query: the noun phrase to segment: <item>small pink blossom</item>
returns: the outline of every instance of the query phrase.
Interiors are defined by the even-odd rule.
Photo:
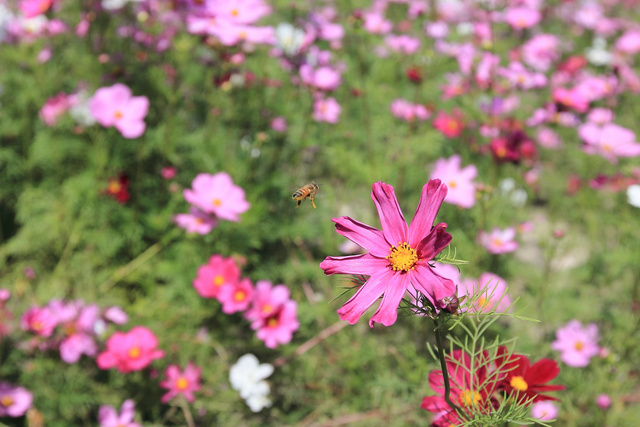
[[[549,400],[539,401],[532,404],[531,409],[531,413],[532,417],[539,419],[543,421],[553,420],[557,417],[558,411],[556,404]]]
[[[243,279],[223,285],[218,294],[218,299],[222,305],[222,311],[227,314],[233,313],[246,310],[249,306],[252,300],[253,294],[253,286],[251,280],[247,278],[243,278]]]
[[[21,319],[21,330],[32,332],[42,337],[48,337],[52,335],[55,328],[58,324],[58,318],[50,308],[46,307],[30,307],[23,315]]]
[[[525,7],[514,7],[507,10],[504,17],[505,21],[514,29],[519,30],[530,28],[535,25],[539,22],[541,18],[541,14],[538,10],[532,9]]]
[[[311,65],[305,64],[300,67],[300,76],[306,85],[325,91],[332,91],[338,88],[341,83],[341,73],[335,69],[328,66],[321,66],[314,69]]]
[[[635,157],[640,155],[640,143],[636,142],[636,136],[634,132],[628,129],[613,123],[608,123],[601,126],[591,122],[581,125],[578,129],[578,134],[585,144],[582,148],[585,153],[592,155],[597,154],[607,159],[611,164],[616,164],[619,157]]]
[[[284,117],[278,116],[280,117],[275,117],[271,122],[271,127],[274,131],[279,132],[286,132],[288,127],[287,124],[286,120]]]
[[[181,228],[185,229],[186,233],[197,233],[203,235],[210,233],[217,224],[217,220],[214,216],[206,214],[195,208],[191,208],[189,214],[177,214],[174,218],[175,223]]]
[[[220,255],[213,255],[209,260],[207,264],[203,265],[198,268],[197,275],[193,282],[193,286],[200,295],[205,298],[217,298],[220,291],[223,286],[234,286],[240,279],[240,269],[233,258],[225,258]]]
[[[587,120],[598,125],[603,125],[611,122],[614,118],[614,114],[612,110],[605,108],[597,107],[590,110],[587,116]]]
[[[149,101],[147,97],[143,96],[132,96],[131,90],[123,84],[118,83],[110,87],[105,87],[98,89],[89,101],[89,108],[96,121],[105,127],[109,127],[114,126],[122,135],[125,138],[131,139],[140,137],[144,133],[146,126],[144,119],[147,114],[149,106]]]
[[[106,342],[107,349],[98,355],[96,361],[99,368],[104,370],[114,368],[123,373],[140,370],[146,367],[154,360],[164,357],[164,351],[157,349],[158,342],[156,337],[152,331],[145,327],[141,326],[136,326],[126,333],[116,332]]]
[[[599,349],[598,343],[599,339],[597,327],[593,322],[585,327],[577,320],[571,320],[565,327],[559,328],[556,332],[556,339],[551,345],[552,349],[562,352],[560,356],[562,361],[569,366],[574,367],[586,367],[589,363],[591,358],[599,354]]]
[[[271,282],[265,280],[261,280],[256,283],[254,296],[251,308],[245,313],[245,317],[251,322],[251,328],[257,331],[257,337],[264,342],[267,348],[276,348],[278,344],[285,344],[291,341],[293,333],[299,328],[299,322],[297,316],[297,303],[289,298],[289,289],[284,285],[279,285],[273,286]]]
[[[496,227],[489,233],[482,231],[479,233],[478,238],[479,243],[487,249],[491,254],[502,254],[515,251],[518,247],[518,243],[514,240],[516,233],[515,228],[509,227],[503,230]]]
[[[20,4],[20,9],[25,17],[26,18],[32,18],[36,16],[40,15],[46,12],[50,8],[53,3],[53,0],[22,0]]]
[[[68,95],[62,92],[48,99],[40,110],[39,115],[40,119],[48,126],[53,126],[58,121],[61,116],[77,103],[77,97],[74,95]]]
[[[198,174],[192,182],[192,189],[184,189],[183,194],[187,202],[200,209],[202,212],[215,215],[219,219],[221,219],[238,222],[240,214],[246,212],[251,205],[246,201],[244,189],[234,184],[230,175],[225,172],[220,172],[213,175],[204,173]]]
[[[119,415],[114,407],[107,405],[102,405],[99,410],[98,417],[98,422],[100,423],[100,427],[142,427],[139,423],[133,421],[135,414],[135,404],[133,400],[127,400],[123,402]]]
[[[2,382],[0,385],[0,417],[19,417],[25,414],[31,406],[33,398],[32,393],[23,387],[18,386],[14,386],[6,382]]]
[[[522,59],[526,64],[539,71],[548,71],[552,64],[560,57],[559,48],[560,41],[555,35],[549,34],[538,34],[527,41],[522,47]]]
[[[420,40],[416,38],[406,35],[389,35],[385,37],[385,44],[391,49],[397,52],[408,55],[417,52],[420,46]]]
[[[429,119],[430,113],[422,104],[414,104],[404,99],[396,99],[391,104],[390,109],[393,116],[397,118],[401,119],[410,123],[416,121],[423,121]]]
[[[170,365],[165,372],[165,379],[159,383],[161,387],[170,390],[160,398],[162,403],[166,403],[181,393],[185,397],[187,401],[192,402],[196,399],[193,394],[201,389],[200,381],[201,369],[191,362],[190,361],[182,372],[177,365]]]
[[[341,107],[337,101],[333,97],[325,98],[317,98],[314,103],[314,108],[313,117],[316,121],[321,122],[326,122],[334,124],[338,122],[341,111]]]
[[[634,55],[640,52],[640,30],[634,29],[630,29],[617,39],[613,48],[618,52],[628,55]]]
[[[599,394],[596,399],[596,403],[600,409],[605,410],[609,408],[612,402],[610,396],[607,394]]]
[[[489,312],[495,309],[496,312],[505,312],[511,306],[512,302],[510,296],[506,293],[508,285],[504,279],[490,272],[486,272],[481,275],[477,281],[470,279],[463,280],[460,284],[458,291],[458,296],[461,297],[467,295],[468,299],[473,296],[477,297],[473,309],[479,312]]]
[[[538,127],[537,142],[543,147],[553,149],[559,148],[561,144],[560,136],[553,130],[547,127]]]
[[[103,314],[104,318],[112,323],[120,325],[128,322],[128,316],[121,307],[116,306],[112,306],[105,310]]]
[[[456,205],[462,208],[468,209],[474,206],[476,200],[475,195],[475,185],[473,181],[477,175],[477,169],[475,165],[471,165],[461,168],[462,158],[456,154],[447,159],[443,158],[438,159],[430,176],[430,179],[439,179],[447,185],[448,191],[446,196],[444,202]]]
[[[433,121],[433,127],[442,133],[445,137],[449,138],[453,138],[459,136],[462,132],[464,125],[461,114],[459,113],[450,114],[443,111],[439,111]]]
[[[169,180],[173,179],[176,175],[178,170],[174,167],[170,166],[166,167],[163,167],[161,171],[161,175],[165,180]]]
[[[364,29],[369,32],[373,34],[385,34],[391,31],[393,25],[390,21],[385,19],[381,13],[375,13],[371,12],[364,14]]]

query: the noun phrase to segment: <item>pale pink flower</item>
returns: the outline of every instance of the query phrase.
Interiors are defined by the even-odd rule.
[[[203,235],[209,234],[217,224],[216,218],[212,215],[206,214],[196,208],[191,207],[189,214],[179,214],[175,215],[174,220],[179,227],[184,229],[188,233],[197,233]]]
[[[279,132],[286,132],[288,127],[287,124],[286,120],[284,117],[278,116],[280,117],[275,117],[271,122],[271,127],[274,131]]]
[[[516,235],[516,230],[512,226],[502,230],[496,226],[491,232],[481,231],[478,236],[478,242],[488,250],[491,254],[502,254],[512,252],[516,250],[519,244],[514,239]]]
[[[420,40],[416,38],[406,35],[387,35],[384,40],[386,45],[393,50],[405,54],[412,54],[418,51],[420,44]]]
[[[594,29],[600,20],[604,18],[602,6],[599,2],[593,1],[586,1],[582,2],[579,8],[573,16],[574,21],[585,28],[590,29]]]
[[[559,135],[553,130],[547,127],[538,127],[537,142],[542,146],[546,148],[555,149],[560,147],[561,141]]]
[[[327,98],[317,98],[314,103],[314,108],[313,117],[316,121],[321,122],[326,122],[334,124],[337,123],[341,112],[341,107],[337,101],[332,97]]]
[[[553,97],[554,101],[572,109],[580,113],[585,113],[589,108],[590,100],[583,91],[575,88],[569,89],[562,87],[557,87],[553,89]]]
[[[210,15],[215,17],[220,20],[235,24],[253,24],[263,17],[269,15],[272,9],[264,0],[227,0],[221,1],[206,2],[207,11]]]
[[[217,219],[222,219],[232,221],[239,221],[239,215],[249,209],[250,205],[245,199],[245,193],[242,188],[234,184],[230,175],[225,172],[220,172],[213,175],[204,173],[198,174],[192,182],[192,189],[184,189],[183,194],[187,202],[200,209],[202,212],[215,215]]]
[[[208,263],[199,267],[197,271],[197,275],[192,284],[200,296],[207,298],[217,298],[219,293],[223,286],[234,286],[240,279],[240,269],[234,259],[230,257],[226,258],[216,254],[209,259]]]
[[[357,322],[364,312],[382,297],[382,302],[369,322],[370,328],[378,321],[386,326],[392,325],[397,320],[397,310],[401,300],[408,289],[414,289],[425,295],[437,308],[443,308],[447,304],[442,300],[455,294],[455,284],[451,280],[441,277],[428,263],[450,243],[451,235],[447,232],[445,223],[432,224],[447,193],[447,187],[437,178],[424,185],[419,203],[412,224],[408,226],[400,209],[393,187],[382,182],[374,183],[371,196],[377,208],[382,226],[382,231],[347,217],[333,218],[338,233],[363,247],[369,253],[340,257],[328,257],[319,265],[327,275],[337,274],[360,275],[369,276],[365,283],[360,286],[357,291],[338,311],[341,319],[353,324]]]
[[[107,349],[98,355],[96,361],[99,368],[104,370],[114,368],[123,373],[140,370],[146,367],[154,360],[164,357],[164,351],[157,349],[158,342],[156,337],[151,330],[142,326],[136,326],[126,333],[116,332],[108,339],[106,343]]]
[[[23,387],[18,386],[14,386],[6,382],[2,382],[0,385],[0,417],[19,417],[25,414],[31,406],[33,398],[32,393]]]
[[[245,317],[251,322],[251,328],[257,331],[257,337],[265,342],[266,347],[271,348],[276,348],[278,344],[285,344],[291,341],[293,333],[299,328],[299,322],[297,318],[297,303],[289,298],[289,289],[284,285],[280,285],[272,286],[271,282],[264,280],[260,280],[256,284],[252,307],[245,313]]]
[[[634,55],[640,51],[640,30],[634,29],[628,30],[621,36],[615,41],[614,49],[618,52],[629,55]]]
[[[190,361],[182,372],[178,365],[169,365],[165,372],[165,379],[159,383],[161,387],[170,390],[160,398],[162,403],[166,403],[175,397],[181,394],[185,397],[187,401],[192,402],[196,399],[193,394],[201,389],[200,381],[201,369]]]
[[[392,27],[392,23],[384,18],[384,16],[380,13],[369,12],[364,14],[364,29],[369,32],[373,34],[385,34],[391,31]]]
[[[526,64],[539,71],[548,71],[554,61],[555,62],[559,57],[559,40],[555,35],[547,34],[538,34],[527,41],[522,47],[522,59]]]
[[[78,100],[75,95],[68,95],[62,92],[48,99],[40,110],[39,115],[40,119],[48,126],[53,126],[65,112],[69,110],[73,106],[77,104]]]
[[[634,157],[640,155],[640,145],[636,140],[635,132],[611,122],[599,127],[596,123],[587,122],[579,127],[578,133],[580,137],[585,143],[582,149],[585,152],[592,155],[597,154],[607,159],[611,164],[616,164],[619,157]]]
[[[547,84],[547,79],[545,75],[541,73],[530,72],[519,62],[511,62],[507,68],[500,68],[497,73],[501,76],[507,79],[512,86],[525,90],[536,88],[543,87]]]
[[[133,400],[127,400],[123,402],[119,415],[114,407],[107,405],[102,405],[99,410],[98,417],[98,422],[100,423],[100,427],[142,427],[139,423],[133,421],[135,414],[135,404]]]
[[[468,297],[475,296],[477,297],[473,308],[479,312],[489,312],[495,309],[499,313],[507,310],[513,302],[506,292],[508,286],[505,280],[498,276],[490,272],[486,272],[481,275],[477,281],[470,279],[463,280],[460,284],[458,291],[458,297],[466,296]]]
[[[393,116],[411,123],[417,120],[422,121],[427,120],[431,114],[422,104],[414,104],[404,99],[396,99],[391,104],[390,109]]]
[[[596,399],[596,403],[600,409],[605,410],[609,408],[612,402],[610,396],[607,394],[599,394]]]
[[[428,36],[437,39],[441,39],[446,37],[449,33],[448,24],[444,21],[440,20],[438,21],[425,23],[425,31]]]
[[[128,316],[121,307],[113,306],[108,308],[104,311],[103,316],[106,320],[119,325],[124,324],[128,322]]]
[[[556,332],[556,340],[551,344],[551,348],[562,353],[560,356],[562,361],[569,366],[574,367],[586,367],[589,363],[591,358],[599,354],[599,348],[598,344],[599,339],[597,326],[593,323],[583,327],[580,321],[573,319],[565,327],[559,328]]]
[[[131,90],[123,84],[118,83],[110,87],[105,87],[98,89],[89,101],[89,108],[96,121],[107,128],[113,126],[120,132],[124,138],[130,139],[139,137],[144,133],[146,126],[144,119],[148,112],[149,102],[148,98],[144,96],[132,96]]]
[[[253,286],[251,280],[247,278],[243,278],[243,279],[223,285],[220,290],[217,297],[222,305],[222,310],[225,314],[229,314],[246,310],[249,306],[252,300],[253,294]]]
[[[539,401],[532,404],[531,409],[531,413],[532,417],[539,419],[543,421],[553,420],[557,417],[558,411],[556,404],[549,400]]]
[[[614,114],[612,110],[605,108],[597,107],[590,110],[586,118],[590,122],[594,123],[598,125],[603,125],[612,122],[614,118]]]
[[[448,159],[442,158],[437,160],[429,179],[440,179],[448,188],[447,195],[443,201],[467,209],[474,206],[476,200],[475,195],[475,185],[473,181],[477,176],[477,169],[475,165],[471,165],[461,168],[462,156],[455,154]]]
[[[257,44],[274,44],[276,40],[274,27],[261,27],[246,25],[225,24],[217,24],[216,27],[210,29],[210,33],[218,38],[223,45],[228,46],[232,46],[241,42],[247,42]]]
[[[36,16],[40,15],[46,12],[50,8],[53,3],[53,0],[22,0],[20,4],[20,9],[25,17],[26,18],[32,18]]]
[[[507,10],[504,17],[505,21],[514,29],[519,30],[530,28],[535,25],[539,22],[541,18],[541,14],[538,10],[532,9],[525,7],[514,7]]]
[[[333,68],[326,66],[321,66],[315,69],[311,65],[305,64],[300,67],[300,75],[304,83],[309,86],[314,87],[320,90],[328,91],[332,91],[338,88],[341,83],[341,73]]]
[[[98,350],[97,346],[94,340],[95,331],[95,327],[100,318],[100,309],[96,304],[92,304],[84,306],[82,301],[76,301],[68,304],[76,312],[72,318],[59,318],[60,325],[65,332],[66,336],[60,344],[59,350],[62,360],[69,364],[78,362],[83,353],[91,357],[95,356]]]

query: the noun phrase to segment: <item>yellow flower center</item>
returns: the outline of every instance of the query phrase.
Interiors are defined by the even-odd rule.
[[[266,314],[267,313],[271,313],[273,309],[273,307],[269,304],[265,304],[262,309],[262,312]]]
[[[43,325],[42,322],[38,321],[34,321],[31,326],[34,331],[39,331],[43,329]]]
[[[414,269],[418,259],[416,251],[405,242],[398,242],[398,246],[392,246],[390,249],[390,254],[386,257],[390,262],[390,267],[395,271],[401,271],[406,272]]]
[[[246,298],[246,294],[244,291],[240,290],[235,292],[234,297],[235,301],[239,302],[244,300]]]
[[[114,117],[117,119],[121,119],[123,117],[123,113],[119,110],[116,110],[114,113]]]
[[[141,353],[140,348],[137,346],[135,346],[128,350],[128,356],[131,358],[135,358],[133,359],[140,357]]]
[[[0,400],[0,405],[7,407],[11,406],[14,402],[12,398],[9,396],[3,396]]]
[[[225,278],[221,275],[216,275],[214,278],[213,282],[215,286],[219,287],[225,283]]]
[[[518,391],[525,391],[529,388],[527,383],[522,376],[515,376],[511,379],[510,384],[512,388]]]
[[[577,341],[574,345],[575,350],[580,351],[584,348],[584,344],[580,341]]]
[[[459,399],[461,404],[465,406],[477,405],[481,398],[480,394],[476,392],[472,392],[471,390],[467,389],[465,390],[460,392]]]
[[[221,206],[222,205],[222,201],[220,199],[216,198],[214,200],[213,198],[212,204],[217,207]]]
[[[232,16],[236,17],[240,14],[239,13],[238,9],[232,9],[230,13],[231,13]]]
[[[187,379],[183,377],[180,377],[176,382],[175,384],[177,389],[181,390],[185,390],[188,387],[189,383]]]
[[[449,189],[453,189],[457,187],[457,182],[455,181],[450,181],[448,184]]]
[[[276,327],[278,324],[278,319],[275,317],[271,317],[266,321],[266,325],[269,327]]]
[[[107,191],[111,194],[116,194],[120,192],[122,188],[121,184],[117,181],[115,180],[111,180],[110,182],[109,180]]]

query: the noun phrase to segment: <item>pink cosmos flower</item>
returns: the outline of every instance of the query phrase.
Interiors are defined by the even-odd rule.
[[[539,419],[543,421],[552,420],[557,417],[558,411],[556,404],[549,400],[544,401],[539,401],[532,404],[531,409],[531,413],[532,417]]]
[[[215,26],[215,30],[210,31],[213,35],[217,36],[221,43],[226,46],[232,46],[241,42],[247,42],[257,44],[271,44],[275,43],[275,35],[273,27],[262,27],[247,25],[238,25],[225,23]]]
[[[598,355],[599,351],[598,343],[599,339],[597,326],[592,323],[585,327],[577,320],[571,320],[565,327],[559,328],[556,332],[556,339],[551,345],[552,349],[562,352],[560,356],[562,361],[569,366],[574,367],[585,367],[589,364],[591,357]]]
[[[42,337],[50,337],[58,323],[58,318],[50,308],[46,307],[30,307],[23,315],[21,319],[21,329],[25,331],[30,331]]]
[[[609,408],[611,404],[612,403],[611,398],[608,394],[599,394],[596,399],[596,403],[600,409],[605,410]]]
[[[407,55],[417,52],[420,46],[420,40],[416,38],[406,35],[387,35],[384,40],[386,45],[393,50]]]
[[[138,423],[133,421],[135,414],[135,404],[133,400],[127,400],[122,403],[120,414],[112,406],[106,405],[102,405],[99,410],[98,417],[98,422],[100,423],[100,427],[143,427]]]
[[[337,123],[341,112],[341,107],[337,101],[332,97],[330,97],[325,99],[321,98],[317,98],[314,103],[314,108],[313,117],[316,121],[321,122],[326,122],[334,124]]]
[[[23,0],[20,4],[20,9],[25,17],[26,18],[32,18],[36,16],[40,15],[46,12],[50,8],[53,3],[53,0]]]
[[[97,353],[98,349],[93,337],[96,323],[100,320],[100,309],[95,303],[83,307],[83,302],[78,301],[69,304],[75,308],[73,317],[59,319],[61,325],[65,332],[66,336],[62,341],[59,348],[61,357],[67,364],[76,363],[83,354],[93,357]]]
[[[218,299],[222,305],[222,311],[227,314],[243,311],[247,309],[252,300],[253,292],[253,286],[251,280],[247,278],[242,279],[222,286],[218,294]]]
[[[561,143],[560,136],[553,130],[547,127],[542,127],[542,126],[538,128],[537,141],[540,145],[546,148],[555,149],[560,147]]]
[[[279,132],[286,132],[287,128],[288,128],[286,120],[284,117],[278,116],[280,117],[275,117],[271,122],[271,127],[274,131]]]
[[[385,34],[391,31],[393,25],[390,21],[385,19],[382,13],[374,12],[364,13],[364,29],[369,32],[373,34]]]
[[[257,337],[263,341],[268,348],[276,348],[278,344],[285,344],[291,341],[293,333],[299,328],[299,323],[297,317],[297,303],[290,299],[288,288],[284,285],[279,285],[273,286],[271,282],[264,280],[260,280],[256,284],[252,305],[250,309],[245,313],[245,317],[251,322],[251,328],[257,331]]]
[[[203,212],[209,214],[213,214],[218,218],[238,222],[240,214],[246,212],[251,205],[246,201],[244,189],[234,184],[230,175],[225,172],[220,172],[213,175],[204,173],[198,174],[192,182],[192,189],[184,189],[183,194],[187,202],[198,208]]]
[[[214,216],[203,213],[199,209],[191,207],[189,214],[177,214],[174,218],[175,223],[181,228],[185,229],[187,233],[197,233],[203,235],[210,233],[217,225],[217,221]]]
[[[390,327],[397,319],[397,309],[406,291],[411,287],[425,295],[435,306],[441,308],[447,305],[441,299],[455,294],[455,284],[451,280],[441,277],[428,263],[450,243],[452,237],[446,230],[447,225],[443,223],[433,224],[440,207],[447,194],[447,186],[435,178],[424,185],[419,203],[412,222],[408,227],[401,211],[392,186],[379,181],[373,184],[372,197],[376,206],[382,226],[382,231],[347,217],[333,218],[338,233],[358,244],[369,252],[365,254],[340,257],[327,257],[320,265],[326,275],[339,274],[365,275],[370,277],[338,311],[341,319],[354,325],[366,310],[370,307],[383,295],[382,302],[369,322],[371,328],[376,321]]]
[[[40,119],[48,126],[53,126],[59,119],[62,115],[72,107],[77,104],[78,100],[76,95],[68,95],[62,92],[48,99],[40,110],[39,115]]]
[[[338,88],[341,83],[341,73],[333,68],[326,66],[321,66],[314,69],[311,65],[305,64],[300,67],[300,76],[305,84],[309,86],[314,87],[320,90],[328,91],[332,91]]]
[[[433,127],[442,133],[445,137],[449,138],[453,138],[459,136],[463,129],[464,124],[463,123],[462,118],[459,112],[453,114],[449,114],[443,111],[439,111],[433,121]]]
[[[547,34],[538,34],[527,41],[522,47],[522,59],[526,64],[539,71],[547,71],[551,66],[559,57],[559,40],[555,35]]]
[[[640,30],[635,29],[631,29],[626,31],[623,35],[616,40],[615,44],[614,49],[618,52],[629,55],[634,55],[640,51]]]
[[[507,284],[505,280],[498,276],[490,272],[486,272],[481,275],[477,281],[468,279],[462,281],[458,290],[459,297],[467,295],[468,297],[480,295],[475,302],[475,309],[479,312],[489,312],[494,309],[498,312],[504,312],[509,308],[512,302],[511,298],[506,294],[507,288]]]
[[[114,126],[122,135],[125,138],[131,139],[139,137],[144,133],[146,125],[143,120],[147,114],[149,105],[149,101],[147,97],[143,96],[132,96],[131,90],[125,85],[118,83],[110,87],[105,87],[98,89],[89,101],[89,108],[96,121],[103,126],[108,127]]]
[[[456,154],[447,159],[443,158],[438,159],[430,176],[430,179],[439,179],[446,184],[448,191],[446,196],[444,202],[456,205],[469,210],[475,203],[475,186],[473,182],[477,175],[477,169],[475,165],[471,165],[461,168],[461,157]]]
[[[225,258],[220,255],[213,255],[206,264],[198,268],[197,275],[193,282],[193,286],[200,295],[205,298],[218,298],[218,295],[223,286],[234,286],[240,279],[240,269],[233,258]]]
[[[619,157],[634,157],[640,155],[640,144],[636,142],[636,136],[634,132],[628,129],[613,123],[607,123],[602,126],[589,122],[580,126],[578,130],[578,134],[585,144],[582,148],[584,152],[591,155],[598,154],[607,159],[611,164],[616,164]]]
[[[539,11],[534,9],[531,9],[527,7],[514,7],[507,10],[504,17],[505,21],[514,29],[519,30],[530,28],[538,23],[541,19],[541,15]]]
[[[599,125],[603,125],[612,122],[614,118],[614,114],[612,110],[605,108],[597,107],[590,110],[587,116],[588,121]]]
[[[396,99],[391,104],[390,109],[393,116],[411,123],[417,120],[421,121],[428,120],[430,113],[423,104],[414,104],[404,99]]]
[[[514,240],[516,233],[515,228],[509,227],[503,230],[496,227],[489,233],[482,231],[478,234],[478,242],[488,250],[491,254],[502,254],[512,252],[516,250],[519,244]]]
[[[170,365],[165,372],[165,379],[159,383],[161,387],[170,390],[160,398],[162,403],[166,403],[181,393],[190,403],[195,400],[193,393],[201,389],[200,380],[201,368],[189,362],[182,373],[177,365]]]
[[[253,24],[263,17],[271,14],[271,8],[264,0],[228,0],[222,1],[206,2],[207,12],[218,19],[235,24]]]
[[[125,373],[140,370],[146,367],[154,360],[164,357],[164,351],[157,349],[157,339],[153,332],[147,328],[142,326],[136,326],[126,333],[118,332],[114,333],[107,341],[107,350],[99,354],[96,360],[99,368],[106,370],[114,367],[120,372]]]
[[[6,382],[2,382],[0,385],[0,417],[19,417],[25,414],[31,406],[33,398],[32,393],[23,387],[18,386],[14,386]]]
[[[535,88],[544,87],[547,83],[547,79],[545,75],[541,73],[529,72],[522,63],[513,61],[507,68],[501,68],[498,70],[498,74],[506,78],[512,86],[527,90]]]

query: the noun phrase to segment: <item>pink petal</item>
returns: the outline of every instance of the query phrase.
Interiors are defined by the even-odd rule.
[[[452,237],[446,230],[447,225],[444,223],[438,223],[424,238],[413,246],[417,252],[419,258],[423,260],[431,260],[447,246],[451,242]]]
[[[383,235],[389,244],[395,246],[407,241],[408,227],[405,220],[397,200],[393,187],[380,181],[373,184],[371,196],[377,208],[381,223]]]
[[[359,255],[355,255],[339,257],[327,257],[319,266],[324,270],[326,275],[337,274],[356,274],[373,275],[382,270],[386,270],[389,263],[385,258],[381,258],[375,257],[370,254],[363,254]]]
[[[416,248],[419,242],[429,234],[441,205],[448,192],[447,186],[438,179],[433,179],[423,186],[421,197],[413,219],[409,228],[409,235],[408,242],[411,247]]]
[[[388,269],[384,269],[371,276],[358,290],[337,312],[342,320],[346,320],[351,324],[355,324],[361,316],[384,292],[390,280],[393,280],[394,272]]]
[[[336,229],[338,233],[365,249],[370,253],[378,257],[384,257],[388,255],[390,251],[390,247],[384,238],[382,231],[347,217],[332,218],[332,221],[336,223]]]
[[[386,287],[382,301],[374,315],[369,321],[369,325],[372,329],[375,323],[381,323],[386,326],[392,325],[396,320],[398,307],[410,283],[408,274],[396,274],[388,283]]]
[[[432,303],[438,306],[437,301],[456,293],[456,287],[453,281],[442,277],[436,273],[427,265],[418,264],[415,269],[410,272],[411,276],[411,282],[415,288],[431,299]]]
[[[126,108],[124,112],[125,116],[133,120],[142,120],[147,115],[149,106],[149,101],[147,97],[143,96],[137,96],[131,98],[127,103]]]
[[[127,117],[127,118],[116,121],[115,124],[116,129],[121,133],[124,138],[131,139],[137,138],[141,136],[144,132],[146,128],[145,122],[140,120],[131,119]]]

